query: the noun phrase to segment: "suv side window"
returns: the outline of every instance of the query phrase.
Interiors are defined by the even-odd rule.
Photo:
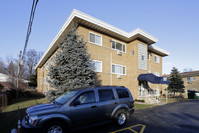
[[[130,97],[128,91],[124,89],[116,89],[117,93],[119,98],[126,98]]]
[[[103,89],[105,90],[101,89],[103,90],[98,90],[99,96],[99,101],[106,101],[115,99],[112,89]]]
[[[94,91],[89,91],[85,92],[78,96],[76,100],[74,101],[77,101],[81,104],[93,103],[96,102]]]

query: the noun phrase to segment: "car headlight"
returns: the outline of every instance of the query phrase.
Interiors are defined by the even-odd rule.
[[[36,125],[38,120],[38,116],[30,116],[28,122],[29,125],[35,126]]]

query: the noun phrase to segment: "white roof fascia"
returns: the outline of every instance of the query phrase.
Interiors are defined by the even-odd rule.
[[[67,20],[66,20],[64,24],[51,43],[39,61],[36,66],[35,69],[37,69],[37,68],[41,62],[47,54],[48,52],[52,47],[57,40],[67,27],[73,19],[75,17],[77,17],[87,21],[93,23],[109,30],[125,37],[129,38],[137,34],[140,34],[153,41],[156,42],[158,41],[158,39],[142,30],[142,29],[139,28],[135,30],[130,33],[129,33],[118,28],[104,22],[100,20],[86,14],[82,12],[75,9],[73,9],[72,13],[70,15]]]
[[[162,53],[167,54],[165,55],[170,55],[170,52],[167,51],[163,49],[158,47],[159,46],[154,45],[151,45],[147,46],[153,49],[161,52]]]

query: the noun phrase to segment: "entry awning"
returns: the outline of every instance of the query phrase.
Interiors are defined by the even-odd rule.
[[[169,84],[170,82],[168,78],[166,77],[159,77],[151,73],[146,73],[148,74],[140,74],[137,79],[137,80],[142,81],[147,81],[151,83],[158,84]]]

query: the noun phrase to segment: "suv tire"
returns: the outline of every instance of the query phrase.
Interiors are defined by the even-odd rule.
[[[120,127],[125,125],[127,121],[128,115],[127,111],[124,109],[120,109],[122,110],[118,110],[115,115],[114,117],[114,121],[116,125]]]
[[[66,131],[66,126],[64,126],[61,122],[57,121],[54,121],[47,123],[44,128],[44,133],[65,133]]]

